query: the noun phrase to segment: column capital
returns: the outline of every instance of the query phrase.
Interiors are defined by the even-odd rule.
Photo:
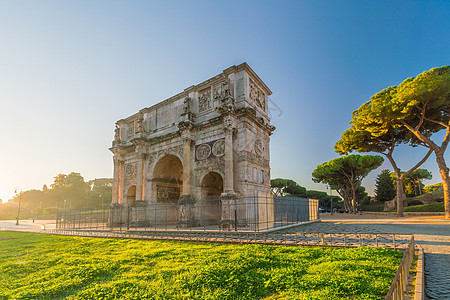
[[[123,156],[121,155],[114,155],[113,158],[114,163],[119,163],[124,161],[125,160]]]
[[[147,158],[148,154],[146,154],[148,153],[138,152],[138,158],[143,159],[141,160],[145,160]]]
[[[140,141],[136,140],[134,141],[133,141],[135,145],[135,152],[140,155],[146,154],[147,152],[147,143],[143,142],[145,141]]]
[[[228,131],[233,132],[236,128],[236,121],[235,117],[231,115],[226,115],[228,116],[224,116],[223,121],[223,128],[226,133]]]
[[[178,126],[180,132],[191,131],[191,130],[193,127],[193,122],[189,121],[183,121],[179,122],[177,126]]]

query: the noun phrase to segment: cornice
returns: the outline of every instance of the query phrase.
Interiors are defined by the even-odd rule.
[[[256,115],[256,111],[252,108],[247,107],[245,108],[237,109],[236,114],[238,118],[246,117],[252,121],[262,129],[269,133],[270,136],[276,128],[272,125],[270,123],[266,123],[262,117],[257,117]]]
[[[233,70],[234,70],[235,67],[237,71],[245,70],[260,87],[264,89],[264,90],[267,95],[271,95],[273,93],[272,92],[262,80],[253,70],[246,62],[245,62],[237,66],[233,66],[225,70],[224,69],[224,73],[230,69]]]
[[[247,72],[252,79],[262,88],[267,95],[271,95],[272,91],[268,87],[246,62],[239,65],[234,65],[228,68],[223,70],[223,72],[196,85],[193,85],[185,89],[181,92],[167,99],[157,103],[149,107],[144,108],[140,110],[136,113],[118,121],[117,120],[118,125],[120,123],[128,122],[140,115],[141,113],[145,113],[153,111],[168,104],[172,103],[177,100],[181,99],[187,96],[192,92],[197,92],[202,89],[220,82],[227,76],[241,71],[243,70]]]

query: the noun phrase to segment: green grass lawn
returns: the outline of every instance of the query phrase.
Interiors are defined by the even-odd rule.
[[[445,210],[444,206],[444,202],[436,202],[438,203],[433,203],[429,204],[419,205],[404,207],[403,211],[406,212],[444,212]],[[388,212],[396,212],[396,210],[391,210]]]
[[[240,245],[200,243],[84,238],[0,231],[0,299],[213,299],[384,299],[402,256],[401,252],[379,248],[351,248],[290,247],[259,245]]]
[[[423,205],[409,206],[404,208],[404,212],[443,212],[445,211],[444,206],[444,202],[439,202],[435,203],[427,204]]]

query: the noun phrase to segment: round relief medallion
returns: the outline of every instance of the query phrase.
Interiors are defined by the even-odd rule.
[[[197,149],[196,154],[196,158],[199,160],[203,160],[208,158],[211,154],[211,147],[207,144],[201,144]]]
[[[262,144],[261,139],[260,141],[259,139],[255,141],[254,144],[255,153],[258,155],[261,155],[262,153]]]
[[[221,156],[224,155],[225,151],[225,141],[223,140],[218,140],[213,144],[212,151],[213,155],[217,157],[217,156]]]
[[[134,174],[134,168],[133,164],[128,164],[125,169],[126,176],[130,177],[131,176]]]

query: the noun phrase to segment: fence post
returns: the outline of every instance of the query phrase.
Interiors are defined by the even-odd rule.
[[[235,221],[234,223],[235,231],[237,231],[237,206],[236,208],[237,203],[236,203],[235,203],[234,218],[235,216],[234,221]],[[236,202],[236,200],[234,201]]]
[[[127,231],[129,230],[130,222],[130,205],[127,205]]]
[[[393,234],[393,238],[394,250],[396,250],[396,241],[395,234]]]

